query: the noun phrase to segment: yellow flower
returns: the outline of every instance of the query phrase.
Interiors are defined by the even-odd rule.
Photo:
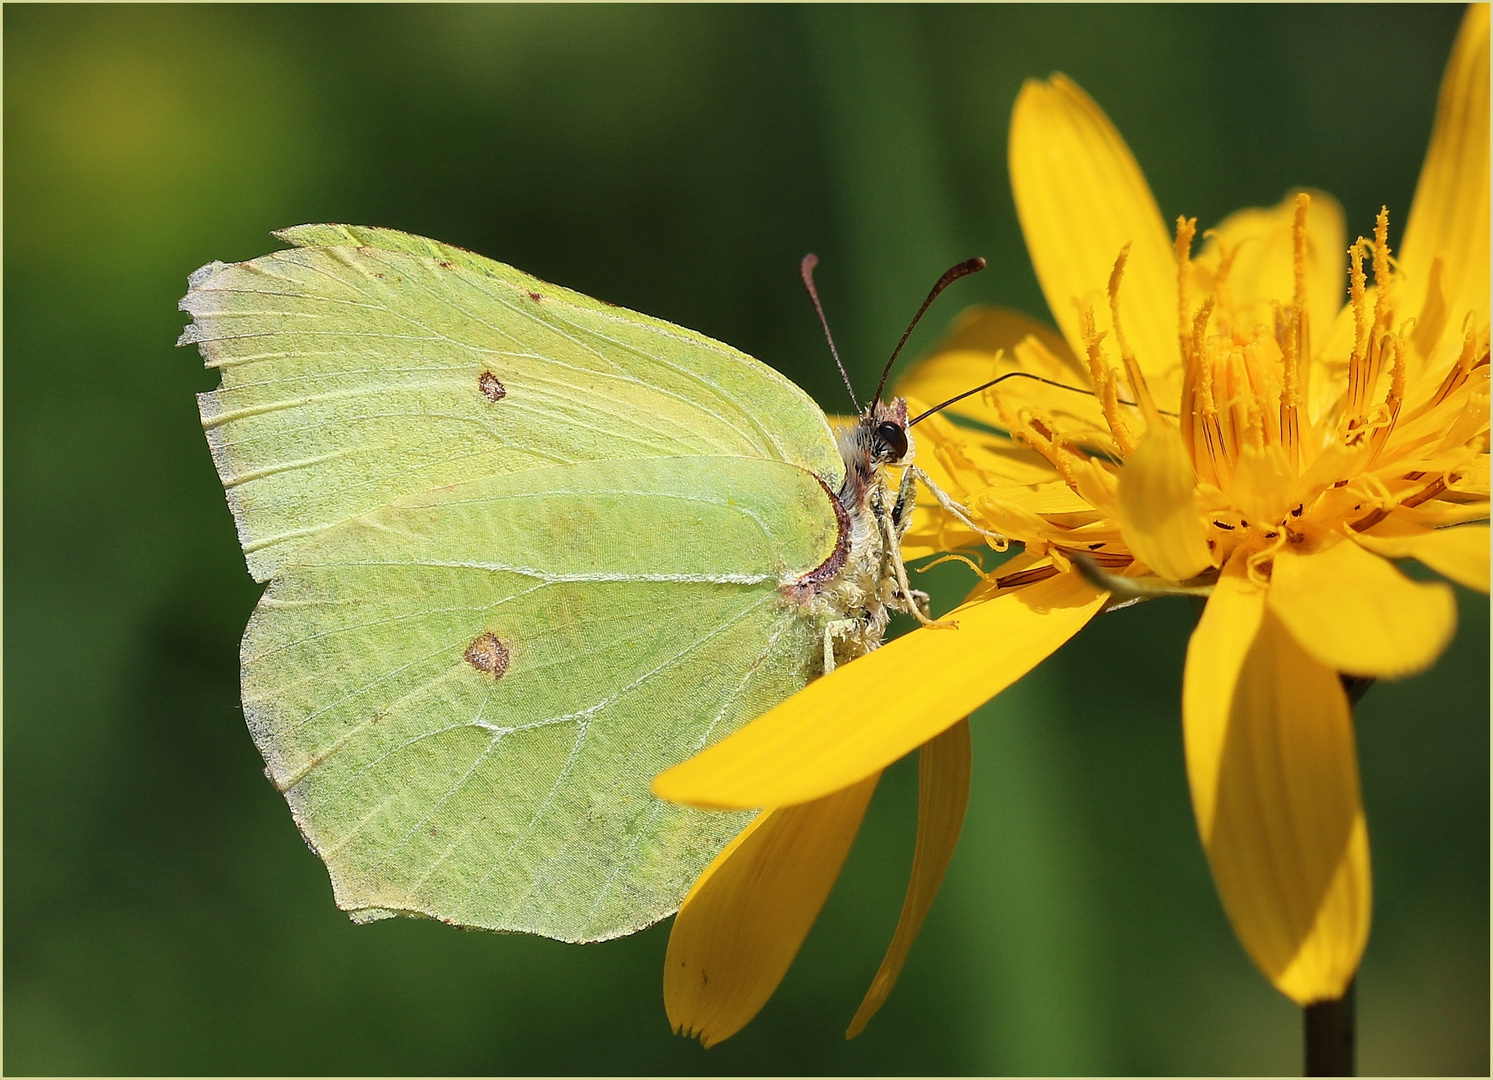
[[[1297,192],[1274,209],[1241,211],[1224,220],[1192,259],[1193,221],[1180,219],[1170,241],[1140,171],[1102,111],[1066,78],[1025,87],[1010,131],[1013,188],[1032,259],[1064,338],[1034,334],[1019,315],[974,311],[902,390],[933,402],[1002,374],[1021,373],[954,409],[1009,436],[976,434],[939,420],[920,440],[934,443],[950,489],[982,524],[1025,542],[1025,553],[994,576],[998,593],[1086,572],[1120,599],[1168,591],[1178,582],[1211,595],[1189,649],[1183,689],[1184,738],[1195,815],[1222,901],[1247,952],[1278,988],[1300,1004],[1341,996],[1361,959],[1371,917],[1369,858],[1349,703],[1338,675],[1395,678],[1427,668],[1455,631],[1455,601],[1446,585],[1411,582],[1385,560],[1412,556],[1458,583],[1489,590],[1489,527],[1464,523],[1488,517],[1489,318],[1488,7],[1470,8],[1445,78],[1435,131],[1398,260],[1391,254],[1388,211],[1379,213],[1373,237],[1346,245],[1341,210],[1326,196]],[[968,541],[929,511],[909,539],[930,550]]]
[[[1390,679],[1428,668],[1454,633],[1455,603],[1445,584],[1410,581],[1387,560],[1410,557],[1473,589],[1489,585],[1489,516],[1489,24],[1486,4],[1470,7],[1444,79],[1432,140],[1397,258],[1391,250],[1388,212],[1381,212],[1372,237],[1347,244],[1341,210],[1327,195],[1296,192],[1275,208],[1238,211],[1209,233],[1194,257],[1195,222],[1181,219],[1171,235],[1129,150],[1100,109],[1066,77],[1026,84],[1013,110],[1010,147],[1011,180],[1024,235],[1060,335],[1012,311],[975,310],[900,388],[923,403],[941,402],[1001,375],[1012,377],[949,408],[962,425],[936,415],[919,426],[920,464],[983,525],[1025,545],[950,615],[958,630],[920,629],[824,677],[739,732],[655,780],[661,797],[718,808],[826,806],[871,783],[885,765],[931,740],[1034,667],[1104,608],[1171,591],[1209,596],[1188,651],[1182,701],[1188,776],[1201,837],[1225,908],[1248,954],[1277,987],[1300,1004],[1341,996],[1361,959],[1370,917],[1369,859],[1349,704],[1339,675]],[[980,536],[926,505],[904,544],[905,558],[979,545]],[[723,883],[753,838],[746,835],[707,871],[680,916],[715,877],[737,898],[763,874]],[[750,932],[771,939],[788,920],[764,904]],[[723,943],[723,978],[752,968]]]

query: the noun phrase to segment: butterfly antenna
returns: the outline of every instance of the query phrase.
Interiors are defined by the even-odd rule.
[[[903,347],[924,313],[941,292],[958,279],[985,268],[987,261],[980,257],[976,257],[964,261],[948,269],[938,280],[908,326],[886,364],[871,405],[873,410],[880,399],[892,366]]]
[[[832,355],[841,375],[853,404],[857,412],[861,411],[851,382],[836,349],[824,312],[813,281],[813,272],[819,261],[816,254],[810,253],[805,255],[801,261],[800,268],[801,277],[816,310]]]
[[[957,402],[1012,378],[1027,378],[1053,387],[1091,396],[1097,396],[1093,390],[1067,385],[1026,372],[1017,371],[1005,374],[955,396],[923,412],[908,422],[909,427]],[[1163,415],[1176,416],[1175,412],[1157,410]],[[1119,404],[1132,405],[1136,403],[1119,399]]]

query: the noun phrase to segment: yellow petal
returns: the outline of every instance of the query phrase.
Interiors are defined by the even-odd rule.
[[[1119,503],[1122,536],[1135,556],[1163,577],[1179,582],[1193,577],[1212,562],[1196,507],[1194,470],[1178,432],[1164,421],[1148,428],[1133,454],[1126,461],[1119,478]]]
[[[1243,554],[1233,557],[1223,569],[1189,643],[1184,675],[1183,698],[1184,734],[1189,784],[1200,833],[1206,842],[1212,830],[1218,764],[1221,760],[1229,710],[1238,676],[1264,616],[1265,591],[1251,583],[1246,572],[1246,558]]]
[[[791,805],[822,797],[868,776],[938,735],[1032,669],[1078,631],[1101,608],[1108,593],[1094,589],[1077,574],[1064,574],[1022,589],[964,605],[945,617],[958,623],[957,629],[920,628],[829,673],[721,742],[655,778],[652,789],[661,799],[708,808],[744,808]]]
[[[665,960],[664,993],[667,1015],[675,1032],[699,1037],[707,1048],[735,1034],[753,1018],[780,983],[833,886],[857,832],[880,773],[813,803],[761,813],[702,873],[683,902],[672,927]]]
[[[1231,502],[1249,522],[1276,523],[1281,521],[1290,506],[1294,505],[1291,499],[1298,478],[1283,449],[1277,443],[1264,446],[1245,445],[1240,449],[1229,488]]]
[[[1132,245],[1120,292],[1121,328],[1143,371],[1159,373],[1180,366],[1177,324],[1177,273],[1170,234],[1142,173],[1125,143],[1101,109],[1073,81],[1056,73],[1049,82],[1027,81],[1014,106],[1009,139],[1009,160],[1013,193],[1027,247],[1052,314],[1076,355],[1084,355],[1081,308],[1092,304],[1100,330],[1112,330],[1106,285],[1119,253],[1126,243]]]
[[[1308,655],[1262,602],[1258,593],[1236,572],[1223,576],[1190,643],[1184,680],[1184,733],[1189,779],[1202,840],[1223,905],[1246,952],[1273,984],[1299,1004],[1340,997],[1357,968],[1368,936],[1371,908],[1368,842],[1359,789],[1351,714],[1337,674]]]
[[[973,497],[967,504],[971,513],[978,522],[1000,534],[1018,539],[1024,543],[1061,537],[1066,538],[1067,529],[1049,523],[1038,514],[1019,503],[1003,497],[1005,489],[986,489]]]
[[[984,494],[1001,502],[1017,506],[1030,513],[1046,515],[1080,515],[1097,520],[1098,516],[1091,505],[1062,480],[1051,480],[1040,483],[1013,485],[992,485]]]
[[[1375,554],[1389,558],[1413,558],[1458,583],[1486,594],[1490,589],[1490,530],[1488,525],[1467,525],[1455,528],[1432,530],[1411,526],[1398,526],[1392,517],[1372,532],[1355,536],[1357,542]]]
[[[1441,528],[1484,520],[1490,516],[1490,503],[1487,499],[1468,503],[1443,501],[1439,499],[1433,499],[1414,507],[1397,511],[1396,516],[1429,528]]]
[[[1272,208],[1247,208],[1235,212],[1214,228],[1198,257],[1199,269],[1208,268],[1208,288],[1212,287],[1212,273],[1220,256],[1231,252],[1234,257],[1227,277],[1224,292],[1232,321],[1247,331],[1258,325],[1273,326],[1276,319],[1273,304],[1289,305],[1294,295],[1294,225],[1296,193],[1292,192]],[[1307,219],[1307,307],[1314,341],[1324,338],[1343,303],[1346,280],[1346,227],[1344,213],[1338,201],[1325,192],[1311,191]]]
[[[1268,605],[1306,650],[1329,668],[1356,675],[1390,678],[1402,677],[1429,667],[1446,647],[1456,627],[1456,609],[1453,594],[1446,584],[1413,582],[1382,558],[1344,540],[1317,552],[1301,554],[1289,548],[1282,549],[1275,558],[1268,598]]]
[[[1405,279],[1398,309],[1400,317],[1420,316],[1430,280],[1433,260],[1441,259],[1441,289],[1447,309],[1443,344],[1461,345],[1463,316],[1470,310],[1479,312],[1478,326],[1489,321],[1489,200],[1489,5],[1469,4],[1443,80],[1431,139],[1407,223],[1398,263]]]
[[[847,1030],[847,1039],[859,1034],[889,996],[934,899],[957,844],[968,802],[971,768],[970,729],[966,718],[923,746],[920,753],[918,834],[908,889],[893,938],[868,991]]]

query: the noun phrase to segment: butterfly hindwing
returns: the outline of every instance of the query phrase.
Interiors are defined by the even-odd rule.
[[[793,465],[747,458],[674,458],[582,463],[489,478],[413,497],[322,534],[276,575],[254,615],[243,644],[244,705],[257,743],[308,840],[329,866],[339,904],[348,910],[423,914],[463,925],[593,941],[636,930],[672,912],[690,883],[747,818],[660,803],[647,792],[652,776],[729,733],[807,683],[821,630],[781,589],[834,554],[839,537],[828,494],[812,475]]]

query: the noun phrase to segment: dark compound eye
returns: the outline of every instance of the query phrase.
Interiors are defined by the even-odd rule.
[[[877,426],[876,433],[877,438],[891,451],[895,459],[901,459],[907,453],[908,447],[907,435],[902,426],[891,422],[882,422]]]

